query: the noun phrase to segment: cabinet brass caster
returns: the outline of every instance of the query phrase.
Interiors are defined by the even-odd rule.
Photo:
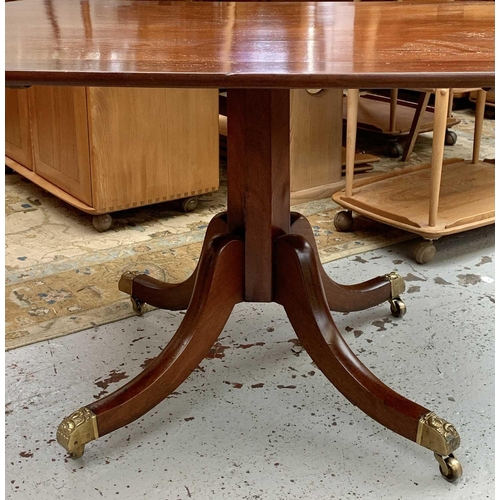
[[[403,317],[406,313],[407,309],[405,303],[398,297],[394,298],[389,301],[390,305],[390,309],[392,316],[396,318]]]
[[[434,455],[439,464],[440,472],[444,479],[450,482],[454,482],[460,478],[463,474],[463,470],[461,465],[459,461],[451,453],[448,457],[444,457],[434,452]]]
[[[99,434],[97,424],[97,417],[92,411],[85,407],[83,407],[64,419],[59,426],[57,432],[57,440],[59,444],[64,447],[72,458],[80,458],[84,452],[85,444],[98,438]]]
[[[110,229],[112,224],[112,217],[108,214],[101,214],[93,217],[92,222],[93,225],[95,229],[99,232],[104,232]]]
[[[354,221],[351,211],[341,211],[336,213],[334,217],[334,225],[338,232],[348,232],[352,229]]]
[[[131,299],[132,307],[134,311],[137,316],[142,316],[146,310],[146,303],[139,300],[134,297],[131,296]]]

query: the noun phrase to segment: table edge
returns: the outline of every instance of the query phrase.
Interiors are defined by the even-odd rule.
[[[31,85],[39,85],[90,86],[171,88],[180,87],[203,88],[369,88],[399,88],[414,87],[435,88],[494,87],[495,71],[446,73],[400,73],[340,74],[275,74],[180,73],[110,72],[87,72],[31,71],[9,70],[5,67],[5,86],[10,87],[19,87]]]

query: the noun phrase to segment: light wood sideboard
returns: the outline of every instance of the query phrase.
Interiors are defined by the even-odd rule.
[[[94,215],[93,224],[100,231],[109,229],[112,221],[110,213],[134,207],[183,198],[186,211],[197,203],[196,196],[217,190],[219,185],[218,114],[218,94],[216,89],[141,89],[135,88],[34,86],[27,89],[6,89],[6,165],[64,201],[87,213]]]
[[[93,224],[100,232],[110,228],[112,221],[110,213],[129,208],[183,198],[183,208],[189,210],[196,206],[196,196],[219,188],[218,115],[218,91],[211,89],[151,89],[100,87],[67,87],[35,86],[27,89],[6,89],[6,164],[20,174],[77,208],[94,216]],[[291,90],[290,121],[291,197],[293,204],[329,197],[344,186],[342,175],[342,89],[313,90]]]

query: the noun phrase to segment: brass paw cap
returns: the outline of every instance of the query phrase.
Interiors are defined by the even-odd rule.
[[[85,407],[83,407],[64,419],[59,426],[57,432],[57,441],[62,446],[74,457],[78,457],[83,454],[84,446],[87,443],[98,438],[99,436],[97,424],[97,417],[92,411]]]
[[[390,273],[385,275],[385,278],[390,281],[391,287],[391,298],[396,298],[400,296],[405,290],[405,283],[403,278],[399,274],[395,272]]]
[[[440,455],[445,456],[449,455],[460,446],[460,437],[454,426],[445,420],[437,416],[433,411],[420,418],[418,426],[416,442]]]

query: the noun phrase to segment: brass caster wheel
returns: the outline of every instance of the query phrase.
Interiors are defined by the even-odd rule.
[[[335,214],[334,219],[334,225],[338,232],[347,232],[351,230],[354,222],[353,217],[351,211],[342,211]]]
[[[454,482],[458,480],[463,474],[463,470],[461,465],[459,461],[451,453],[448,457],[444,457],[436,453],[434,455],[439,464],[440,472],[444,479],[450,482]]]
[[[390,309],[392,316],[397,318],[399,317],[403,317],[406,313],[407,309],[405,303],[398,297],[397,297],[390,300]]]
[[[435,257],[436,249],[432,241],[422,241],[417,244],[414,249],[414,256],[417,263],[421,264],[425,264],[429,262]]]
[[[398,143],[400,142],[394,141],[389,141],[386,149],[388,156],[393,158],[397,158],[403,155],[404,150],[402,145]]]
[[[454,131],[450,130],[446,130],[445,139],[445,145],[452,146],[457,142],[457,135]]]
[[[93,225],[95,229],[99,232],[104,232],[110,229],[110,228],[112,224],[112,217],[108,214],[101,214],[93,217],[92,222]]]
[[[198,201],[199,201],[197,197],[190,197],[182,200],[182,202],[181,207],[184,212],[190,212],[194,211],[197,207],[198,205]]]
[[[141,316],[143,315],[146,310],[146,303],[138,300],[137,298],[131,297],[131,299],[132,307],[136,315]]]

